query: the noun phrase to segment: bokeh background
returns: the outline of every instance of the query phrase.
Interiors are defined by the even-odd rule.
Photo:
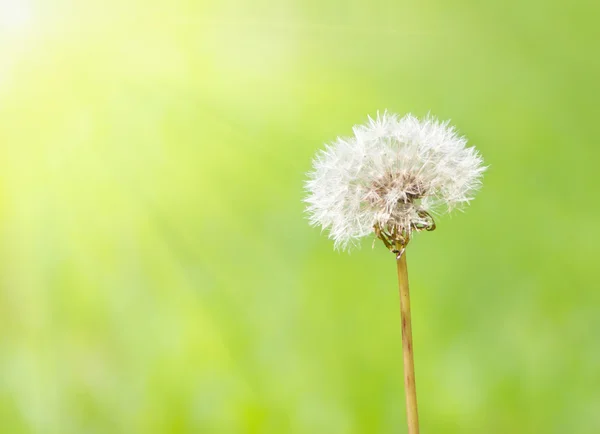
[[[385,249],[366,240],[362,249],[349,255],[334,252],[330,240],[308,225],[303,214],[303,181],[316,149],[382,109],[423,116],[429,111],[452,122],[479,148],[490,168],[482,191],[466,213],[439,219],[436,232],[418,235],[408,251],[422,433],[594,434],[600,432],[599,144],[599,3],[582,1],[427,2],[290,0],[286,1],[67,1],[0,0],[0,433],[50,433],[352,434],[405,432],[400,325],[394,259]]]

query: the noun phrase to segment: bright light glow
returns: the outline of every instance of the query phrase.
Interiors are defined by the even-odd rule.
[[[30,3],[26,0],[0,0],[0,34],[6,33],[11,34],[17,34],[22,33],[31,28],[32,20],[32,9]]]

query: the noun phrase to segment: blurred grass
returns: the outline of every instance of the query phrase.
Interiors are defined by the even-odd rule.
[[[596,24],[600,7],[591,2],[425,2],[356,1],[84,2],[2,0],[0,26],[0,432],[12,433],[396,433],[405,431],[398,304],[393,260],[381,247],[365,248],[349,256],[333,252],[331,242],[309,227],[303,217],[302,183],[314,151],[378,110],[435,114],[452,120],[481,151],[490,167],[482,192],[467,213],[439,220],[437,232],[417,237],[409,252],[420,409],[423,433],[597,433],[600,429],[598,238],[597,101],[599,96]],[[7,11],[21,8],[19,25],[8,25]]]

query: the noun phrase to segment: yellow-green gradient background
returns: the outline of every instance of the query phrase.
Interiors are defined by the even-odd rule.
[[[370,240],[350,256],[332,251],[332,242],[308,225],[303,214],[303,181],[316,149],[382,109],[423,116],[429,111],[454,123],[491,165],[480,194],[466,212],[439,219],[436,232],[418,235],[408,250],[422,434],[596,434],[600,432],[599,113],[599,5],[591,1],[316,1],[68,1],[0,0],[0,430],[2,434],[198,433],[205,434],[372,434],[405,432],[400,325],[394,258],[379,245],[372,251]]]

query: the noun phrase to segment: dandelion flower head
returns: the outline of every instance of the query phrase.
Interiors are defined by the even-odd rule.
[[[306,186],[307,196],[305,200],[311,224],[329,231],[329,237],[334,240],[335,247],[343,250],[359,244],[361,238],[374,233],[379,237],[382,231],[390,237],[408,242],[413,231],[435,228],[432,215],[447,213],[468,203],[481,185],[482,175],[486,168],[481,157],[475,148],[466,146],[467,140],[458,134],[455,128],[430,116],[421,120],[409,114],[401,118],[393,114],[384,113],[362,125],[354,126],[352,138],[340,138],[317,153]]]

